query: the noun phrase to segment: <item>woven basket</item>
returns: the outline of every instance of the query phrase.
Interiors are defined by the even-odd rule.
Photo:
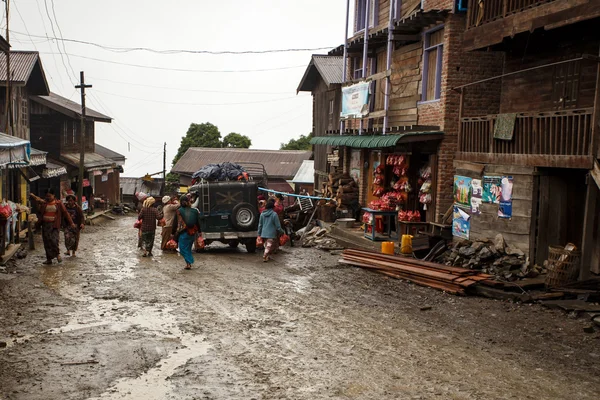
[[[562,247],[556,246],[549,246],[548,261],[548,272],[545,281],[545,286],[548,288],[559,287],[569,283],[577,281],[579,273],[580,261],[580,252],[575,250],[570,251],[566,250]]]

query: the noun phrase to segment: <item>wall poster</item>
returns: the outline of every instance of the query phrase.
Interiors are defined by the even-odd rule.
[[[483,193],[482,180],[480,179],[472,179],[471,184],[472,191],[471,198],[471,215],[478,215],[482,213],[480,209],[482,202],[482,197]]]
[[[501,183],[502,177],[498,176],[483,176],[483,192],[482,201],[485,203],[490,203],[499,204],[500,200],[501,187]]]
[[[470,234],[470,215],[457,206],[455,205],[453,209],[453,213],[452,232],[453,236],[469,240]]]
[[[351,153],[350,166],[350,175],[357,183],[360,181],[360,177],[362,168],[361,161],[361,150],[352,149]]]
[[[454,197],[455,204],[471,209],[471,178],[462,176],[454,176],[454,185],[453,189]]]
[[[504,176],[501,180],[501,191],[499,204],[498,215],[499,218],[512,218],[512,202],[513,180],[513,176]]]

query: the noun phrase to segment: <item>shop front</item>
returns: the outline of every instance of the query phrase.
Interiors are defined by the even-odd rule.
[[[443,136],[441,132],[414,132],[405,134],[380,136],[339,136],[321,137],[313,139],[331,145],[343,155],[342,160],[343,172],[353,178],[358,187],[361,210],[358,218],[363,225],[364,237],[371,240],[399,240],[403,234],[417,235],[418,231],[427,230],[429,223],[437,220],[435,215],[437,155],[439,141]]]

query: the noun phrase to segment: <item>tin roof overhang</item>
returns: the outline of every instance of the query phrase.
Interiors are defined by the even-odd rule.
[[[372,149],[393,147],[400,143],[416,141],[437,140],[442,139],[444,132],[436,131],[430,132],[413,132],[402,134],[380,135],[363,135],[359,136],[351,135],[335,135],[315,137],[311,140],[311,144],[319,145],[342,146],[356,148],[367,148]]]

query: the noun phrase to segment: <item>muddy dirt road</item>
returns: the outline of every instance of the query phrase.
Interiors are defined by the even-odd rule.
[[[122,218],[101,227],[89,227],[83,235],[79,258],[66,260],[60,265],[43,266],[43,246],[0,275],[0,341],[7,345],[0,349],[0,400],[13,399],[157,399],[575,399],[597,399],[600,388],[600,333],[583,333],[589,322],[535,306],[519,305],[476,298],[455,297],[358,269],[337,265],[338,256],[316,250],[286,247],[273,263],[263,264],[260,255],[247,254],[244,249],[219,249],[196,255],[195,269],[185,272],[181,256],[157,252],[153,259],[139,257],[132,218]]]

